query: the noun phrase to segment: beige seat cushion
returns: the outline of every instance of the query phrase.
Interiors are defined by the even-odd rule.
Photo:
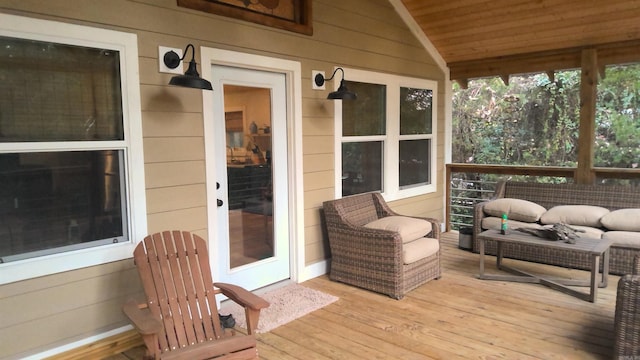
[[[501,218],[497,217],[487,217],[482,219],[481,227],[486,230],[501,230]],[[508,229],[531,228],[538,229],[542,227],[540,224],[534,223],[525,222],[509,219],[507,223]]]
[[[611,245],[618,246],[636,248],[640,249],[640,232],[620,231],[608,231],[603,233],[603,239],[611,239],[614,243]]]
[[[612,211],[601,218],[601,222],[603,226],[610,230],[627,231],[636,231],[640,232],[640,209],[620,209]]]
[[[387,217],[381,218],[364,225],[364,227],[375,229],[393,231],[400,234],[403,243],[409,242],[428,235],[432,230],[432,226],[431,222],[421,219],[404,216],[389,216]]]
[[[550,209],[542,215],[540,221],[544,224],[564,223],[570,225],[575,225],[595,227],[601,227],[602,225],[600,219],[604,216],[609,213],[609,210],[603,207],[587,205],[562,205],[560,206],[556,206]]]
[[[414,262],[425,258],[435,254],[439,251],[439,243],[437,239],[431,238],[420,238],[403,244],[403,260],[404,264],[410,264]]]
[[[502,198],[487,202],[484,206],[484,212],[489,215],[498,217],[502,217],[503,214],[507,214],[508,219],[526,222],[537,222],[546,210],[545,208],[535,203],[525,200],[513,198]]]

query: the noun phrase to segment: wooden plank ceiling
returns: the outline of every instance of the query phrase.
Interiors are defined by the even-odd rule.
[[[599,65],[640,61],[640,0],[415,0],[401,0],[409,12],[439,52],[449,66],[452,80],[465,80],[469,78],[541,71],[551,72],[556,70],[580,67],[580,52],[588,47],[598,49]]]

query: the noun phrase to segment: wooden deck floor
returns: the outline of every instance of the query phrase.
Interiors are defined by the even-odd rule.
[[[492,359],[609,359],[612,351],[612,334],[617,276],[610,276],[608,288],[599,290],[597,303],[589,303],[540,285],[480,280],[474,278],[478,271],[478,255],[457,248],[457,234],[443,234],[443,277],[420,287],[399,301],[361,289],[330,281],[324,276],[307,281],[303,285],[338,296],[340,300],[324,308],[258,337],[261,359],[272,360],[303,359]],[[583,278],[589,277],[586,272],[518,262],[532,271],[550,271]],[[141,359],[142,348],[136,348],[109,359]],[[490,261],[487,271],[496,271],[494,263]]]

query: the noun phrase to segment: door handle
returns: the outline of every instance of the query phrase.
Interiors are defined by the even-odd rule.
[[[223,200],[219,199],[217,199],[217,206],[219,207],[223,206],[224,203]]]

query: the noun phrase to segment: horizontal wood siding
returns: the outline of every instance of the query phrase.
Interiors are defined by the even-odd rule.
[[[0,0],[0,12],[118,30],[137,34],[138,38],[147,200],[148,232],[174,228],[187,229],[207,238],[207,214],[204,142],[201,95],[193,90],[167,86],[171,74],[158,73],[158,46],[184,48],[187,43],[193,43],[197,51],[202,46],[239,51],[299,61],[302,66],[302,112],[304,179],[304,263],[308,265],[327,259],[328,245],[321,229],[320,208],[323,201],[334,197],[334,147],[333,102],[326,100],[328,91],[311,90],[311,70],[322,70],[329,74],[335,65],[437,80],[442,101],[444,75],[386,0],[313,0],[313,37],[178,7],[175,0],[97,0],[44,2],[37,0]],[[0,326],[0,359],[16,358],[66,344],[128,324],[119,308],[127,297],[140,294],[139,280],[131,259],[98,266],[0,286],[0,307],[3,311]],[[391,206],[408,213],[442,218],[443,188],[440,183],[436,193],[396,202]],[[438,169],[443,168],[444,120],[443,106],[439,103],[438,122]]]

